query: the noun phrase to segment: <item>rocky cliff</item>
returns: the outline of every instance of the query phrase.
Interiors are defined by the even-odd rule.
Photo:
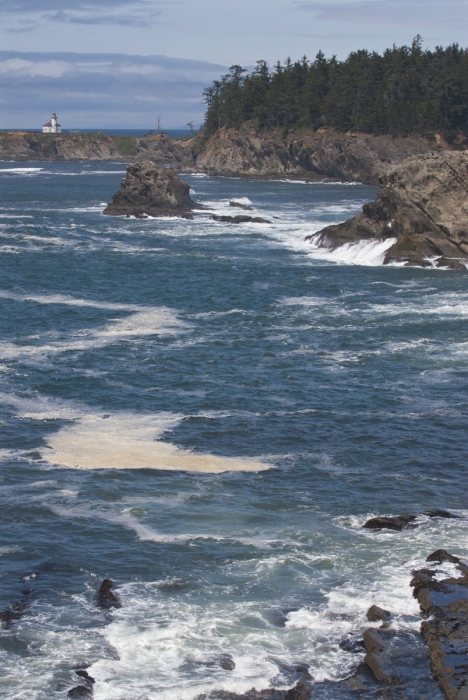
[[[410,156],[449,149],[449,145],[439,137],[432,139],[420,137],[395,137],[388,135],[377,136],[358,133],[338,133],[331,129],[309,130],[296,130],[285,133],[280,130],[259,131],[246,125],[240,129],[220,129],[204,143],[193,160],[197,170],[217,175],[274,178],[282,177],[315,180],[329,178],[346,181],[356,181],[368,184],[378,184],[380,175],[390,166],[401,162]]]
[[[151,216],[179,216],[190,217],[190,212],[201,207],[190,199],[189,192],[189,187],[173,170],[166,168],[159,168],[153,161],[142,161],[128,167],[126,177],[122,180],[120,190],[114,195],[112,203],[105,209],[104,214],[111,215],[124,215],[140,217]]]
[[[191,149],[186,147],[186,142],[177,141],[164,134],[145,137],[119,136],[110,136],[101,132],[77,134],[45,134],[28,132],[0,131],[0,160],[78,161],[131,161],[149,159],[161,165],[168,165],[178,168],[183,164],[190,165],[192,158]]]
[[[388,170],[381,178],[381,185],[375,202],[364,205],[362,213],[341,224],[328,227],[308,238],[316,245],[335,249],[341,245],[367,239],[393,239],[394,243],[387,251],[384,264],[397,262],[409,265],[448,267],[454,269],[466,269],[468,265],[468,152],[439,152],[409,158],[399,165]]]
[[[221,129],[206,140],[201,134],[187,141],[175,140],[164,134],[141,137],[111,137],[103,133],[85,134],[41,134],[29,132],[0,132],[0,160],[16,160],[127,161],[150,160],[183,172],[204,172],[216,175],[267,178],[291,178],[313,180],[331,179],[377,184],[379,177],[390,166],[401,162],[409,156],[450,149],[449,145],[440,138],[376,136],[357,133],[339,133],[329,129],[284,131],[276,130],[259,131],[249,124],[237,129]]]

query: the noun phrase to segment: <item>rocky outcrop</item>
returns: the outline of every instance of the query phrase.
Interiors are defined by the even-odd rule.
[[[225,223],[239,224],[242,223],[266,223],[270,225],[271,221],[270,221],[261,217],[253,217],[245,215],[238,215],[233,217],[226,215],[212,215],[210,218],[215,221]]]
[[[414,523],[418,516],[414,514],[403,514],[405,515],[389,516],[377,516],[366,521],[363,525],[364,528],[369,529],[387,529],[396,531],[400,531],[406,529],[415,529],[418,525]],[[433,509],[420,513],[419,515],[431,518],[457,519],[462,517],[441,509]]]
[[[145,137],[121,136],[111,136],[101,132],[73,134],[45,134],[33,132],[3,131],[0,135],[0,160],[61,161],[120,161],[151,160],[160,165],[168,166],[179,169],[185,166],[188,170],[193,162],[193,157],[190,142],[173,139],[166,134],[156,134]]]
[[[106,578],[103,581],[99,589],[98,594],[98,605],[103,608],[110,609],[112,606],[117,608],[121,607],[121,603],[119,598],[113,590],[114,584],[112,580]]]
[[[443,152],[411,157],[381,176],[381,185],[375,202],[364,205],[362,212],[350,220],[341,224],[327,227],[317,234],[305,238],[317,245],[334,249],[341,245],[368,239],[388,239],[391,244],[385,255],[384,264],[397,263],[408,265],[448,267],[454,269],[466,269],[468,265],[468,152]]]
[[[447,700],[465,700],[468,696],[468,566],[460,562],[459,558],[449,554],[443,550],[439,550],[427,558],[428,561],[437,562],[446,561],[455,562],[460,573],[460,577],[436,578],[436,570],[424,569],[414,572],[415,575],[411,583],[424,615],[432,617],[421,624],[421,632],[428,648],[432,671]]]
[[[205,142],[194,157],[194,164],[198,170],[216,175],[273,178],[280,177],[313,180],[328,178],[347,181],[356,181],[368,184],[378,184],[379,178],[389,166],[399,163],[412,155],[428,153],[433,150],[440,151],[451,147],[439,137],[432,139],[420,137],[396,137],[389,135],[371,135],[359,133],[339,133],[331,129],[285,131],[277,129],[259,131],[248,124],[238,129],[220,129]]]
[[[29,132],[0,132],[0,160],[59,161],[119,161],[125,157],[120,151],[116,143],[110,136],[99,132],[92,134],[63,134],[58,135],[52,134],[44,134]]]
[[[201,133],[192,139],[182,140],[174,139],[163,133],[143,137],[111,136],[99,132],[83,134],[42,134],[30,132],[0,132],[0,160],[131,161],[150,160],[161,166],[168,166],[179,172],[204,172],[215,175],[257,178],[293,178],[313,181],[327,179],[361,182],[367,184],[378,184],[379,178],[389,166],[397,164],[412,155],[451,149],[441,137],[397,137],[389,135],[373,135],[358,133],[340,133],[330,129],[312,130],[308,129],[284,131],[279,129],[259,130],[249,123],[237,129],[224,128],[207,138]],[[462,138],[459,147],[466,145]]]
[[[152,161],[142,161],[128,167],[126,177],[122,180],[120,189],[114,196],[111,204],[104,210],[104,214],[111,215],[123,215],[141,217],[145,215],[154,216],[177,216],[190,217],[190,212],[201,207],[190,199],[189,192],[190,188],[172,169],[160,168]]]

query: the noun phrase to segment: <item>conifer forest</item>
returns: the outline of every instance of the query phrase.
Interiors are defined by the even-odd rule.
[[[312,62],[305,57],[293,63],[290,59],[271,68],[266,61],[258,61],[254,70],[250,72],[238,65],[232,66],[227,74],[204,90],[204,99],[207,109],[204,127],[205,133],[210,134],[222,127],[239,127],[243,122],[250,121],[262,129],[275,128],[309,128],[332,127],[339,131],[356,131],[373,134],[393,134],[398,135],[442,133],[449,141],[458,134],[468,132],[468,49],[460,48],[458,44],[427,50],[423,49],[421,36],[417,36],[410,46],[394,46],[381,54],[364,50],[353,51],[343,62],[334,57],[328,58],[320,51]]]

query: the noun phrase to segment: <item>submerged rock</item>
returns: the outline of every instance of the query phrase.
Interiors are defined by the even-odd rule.
[[[208,658],[201,662],[200,661],[201,665],[211,667],[219,667],[225,670],[229,670],[230,671],[234,670],[236,665],[231,655],[227,653],[220,653],[212,656]]]
[[[264,219],[260,217],[253,217],[245,215],[238,215],[233,217],[225,215],[212,215],[211,219],[215,221],[226,223],[240,224],[241,223],[266,223],[270,225],[271,221]]]
[[[317,234],[305,238],[317,245],[333,250],[342,245],[370,239],[388,239],[389,247],[385,254],[384,263],[402,263],[406,265],[447,267],[464,271],[468,266],[468,152],[440,152],[411,157],[386,172],[380,179],[381,186],[375,201],[364,205],[362,213],[341,224],[327,227]]]
[[[73,688],[68,691],[67,696],[74,699],[81,700],[87,700],[93,697],[93,690],[83,685],[81,685]]]
[[[369,529],[388,529],[398,531],[405,529],[413,529],[419,526],[412,523],[417,519],[418,515],[410,514],[402,514],[404,515],[392,516],[380,516],[370,519],[364,523],[363,527]],[[439,517],[444,518],[459,518],[460,516],[455,515],[447,511],[436,509],[421,512],[419,515],[424,515],[431,518]],[[437,550],[441,552],[445,550]]]
[[[21,618],[21,613],[16,612],[9,610],[5,610],[7,611],[0,612],[0,621],[2,629],[10,629],[13,623]]]
[[[146,215],[154,217],[165,216],[180,216],[191,218],[190,211],[203,208],[189,197],[190,188],[173,170],[166,168],[160,168],[154,163],[150,161],[141,161],[127,168],[127,175],[121,182],[120,190],[113,197],[112,203],[107,206],[103,213],[109,215],[124,215],[142,218]]]
[[[253,211],[253,207],[248,205],[243,204],[235,201],[230,201],[229,204],[230,207],[239,208],[246,211]]]
[[[400,515],[398,516],[383,516],[372,518],[364,523],[363,527],[369,529],[388,529],[398,531],[416,526],[411,526],[410,523],[415,520],[417,516],[413,515]]]
[[[104,608],[121,607],[121,603],[119,597],[112,591],[114,584],[112,580],[106,578],[103,581],[99,589],[98,594],[98,605]]]

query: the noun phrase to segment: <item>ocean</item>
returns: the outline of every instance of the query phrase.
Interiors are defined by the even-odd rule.
[[[466,558],[468,521],[418,517],[418,528],[399,532],[365,530],[361,526],[372,515],[414,513],[439,507],[467,517],[468,286],[466,272],[382,266],[386,243],[368,243],[328,253],[303,240],[324,226],[350,217],[375,196],[376,189],[358,184],[247,180],[187,175],[193,198],[217,213],[243,213],[229,206],[230,199],[250,206],[272,224],[231,225],[211,221],[208,212],[193,219],[126,219],[101,215],[125,174],[124,163],[5,163],[0,163],[0,536],[0,610],[19,609],[18,618],[0,632],[0,693],[5,699],[58,700],[80,682],[75,669],[85,668],[95,680],[95,700],[189,700],[210,692],[292,687],[306,666],[315,681],[344,679],[363,657],[338,645],[369,627],[365,612],[373,603],[393,612],[392,628],[417,636],[421,620],[409,584],[411,573],[439,546]],[[123,606],[109,610],[98,607],[96,593],[105,576],[112,579]]]

